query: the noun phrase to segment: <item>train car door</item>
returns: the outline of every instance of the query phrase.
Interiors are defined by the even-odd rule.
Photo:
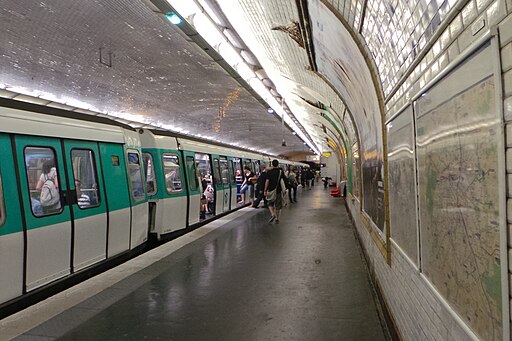
[[[184,151],[183,154],[184,155],[186,172],[189,203],[188,206],[188,224],[189,226],[199,222],[200,213],[201,209],[201,192],[199,183],[198,178],[198,173],[196,167],[195,156],[195,152]]]
[[[134,148],[125,148],[126,162],[125,167],[126,167],[130,193],[131,217],[130,244],[130,248],[132,249],[144,243],[148,237],[148,208],[146,196],[146,188],[144,185],[144,177],[142,157],[139,150]]]
[[[212,155],[213,161],[213,180],[215,188],[215,210],[216,214],[221,214],[224,210],[224,188],[223,190],[220,168],[220,155]]]
[[[242,159],[244,168],[247,167],[254,173],[254,167],[252,161],[249,159]],[[249,190],[246,190],[244,198],[245,198],[244,203],[245,204],[249,203],[251,198],[250,195],[251,194]],[[243,169],[242,174],[243,179],[242,182],[245,178],[245,172]],[[255,188],[253,187],[252,187],[253,189]],[[253,192],[252,194],[254,194]]]
[[[163,187],[158,197],[160,198],[158,213],[158,223],[163,226],[162,233],[168,233],[176,230],[186,228],[187,209],[186,194],[182,178],[182,162],[177,151],[166,151],[161,154],[161,168],[158,168],[159,179]]]
[[[130,197],[125,166],[125,159],[123,145],[110,143],[99,143],[101,171],[104,179],[105,203],[108,207],[108,236],[107,257],[111,257],[130,249],[131,211]]]
[[[230,200],[229,209],[231,210],[235,208],[236,208],[237,200],[237,187],[234,172],[234,168],[233,157],[229,157],[227,158],[228,170],[229,174],[228,179],[230,186]]]
[[[236,199],[234,202],[234,207],[236,207],[239,203],[240,200],[241,202],[241,195],[240,193],[241,185],[243,181],[242,167],[241,160],[240,158],[233,158],[233,164],[235,172],[235,177],[236,193]]]
[[[23,204],[23,213],[26,223],[26,279],[25,283],[27,292],[71,273],[72,255],[72,225],[70,207],[66,205],[68,184],[63,157],[61,139],[29,136],[15,136],[15,146]]]
[[[24,236],[20,204],[18,197],[20,190],[17,185],[15,167],[10,136],[5,134],[0,134],[0,267],[1,271],[0,280],[0,304],[14,298],[22,295],[23,289]]]
[[[221,183],[223,190],[223,212],[229,211],[230,209],[230,205],[231,191],[229,179],[229,169],[227,157],[224,156],[220,156],[220,167]]]
[[[68,203],[71,207],[74,225],[73,242],[73,270],[79,270],[106,258],[107,238],[107,216],[103,180],[98,174],[98,165],[99,149],[97,143],[80,141],[66,140],[64,142],[66,169],[70,187]]]

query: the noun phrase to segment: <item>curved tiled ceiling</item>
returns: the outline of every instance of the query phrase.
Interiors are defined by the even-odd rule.
[[[291,103],[292,110],[311,131],[316,143],[324,141],[325,134],[318,127],[318,115],[297,98],[306,98],[313,102],[320,101],[333,109],[339,117],[343,113],[346,105],[353,115],[363,150],[372,153],[377,144],[377,153],[382,154],[381,139],[383,104],[384,97],[390,96],[403,79],[412,69],[441,27],[442,21],[451,20],[450,13],[462,2],[454,0],[379,1],[375,0],[294,0],[282,1],[260,0],[224,0],[215,2],[262,64],[282,95]],[[298,42],[293,23],[306,29],[301,32],[306,44],[311,41],[313,57]],[[209,9],[213,0],[195,0]],[[471,16],[471,9],[464,9],[462,18]],[[317,68],[324,77],[318,77],[311,69]],[[476,6],[485,7],[489,1],[479,1]],[[306,11],[309,17],[305,19],[300,7]],[[356,136],[350,135],[350,141],[357,141]],[[322,65],[313,65],[323,60],[328,60]],[[370,69],[376,71],[370,75]]]
[[[326,0],[346,21],[353,30],[361,33],[376,63],[385,95],[389,95],[391,91],[419,54],[427,45],[442,22],[448,18],[451,9],[460,1],[454,0],[418,0],[406,1],[402,0],[388,1],[378,1],[354,0],[348,1]],[[489,1],[479,1],[478,6],[485,7]]]
[[[0,87],[124,117],[129,120],[149,123],[230,143],[244,144],[275,154],[305,150],[300,140],[286,132],[288,147],[281,147],[281,130],[278,124],[246,90],[241,89],[236,101],[229,101],[240,86],[208,56],[151,8],[148,0],[115,0],[87,2],[52,0],[41,2],[23,0],[4,2],[0,12]],[[380,1],[376,0],[285,0],[281,1],[259,0],[188,0],[203,4],[216,4],[256,56],[295,116],[321,151],[330,148],[325,131],[329,129],[350,144],[361,142],[362,152],[371,152],[381,138],[380,116],[373,93],[390,96],[424,51],[441,26],[461,1],[449,0]],[[313,66],[311,52],[319,49],[314,26],[304,31],[305,18],[299,6],[306,8],[306,15],[314,16],[315,6],[323,11],[320,15],[327,31],[345,35],[337,43],[349,48],[349,56],[341,56],[337,49],[321,49],[329,60],[342,60],[340,78],[334,70]],[[369,99],[362,91],[369,86],[368,72],[353,42],[360,46],[378,84],[378,90],[371,89]],[[108,62],[108,53],[114,54],[113,67],[107,67],[97,61],[100,47],[103,53],[103,62]],[[343,77],[352,71],[352,78],[360,78],[353,84],[344,84]],[[460,20],[468,19],[477,10],[464,9]],[[218,113],[229,102],[225,116]],[[489,1],[481,0],[475,6],[485,6]],[[327,18],[324,7],[328,9],[331,18]],[[355,61],[358,69],[350,70]]]
[[[346,138],[351,144],[357,142],[355,123],[346,112],[346,106],[338,93],[351,94],[352,102],[346,101],[347,105],[358,105],[358,109],[369,103],[374,108],[365,110],[378,119],[372,118],[373,130],[366,129],[366,122],[359,121],[358,130],[380,134],[375,125],[380,122],[380,112],[372,113],[379,110],[375,95],[372,101],[352,93],[356,91],[361,91],[365,86],[351,86],[338,89],[332,87],[317,73],[311,70],[311,65],[307,50],[303,48],[285,31],[274,29],[278,27],[284,27],[300,20],[299,11],[294,1],[281,1],[277,2],[269,0],[255,1],[233,1],[217,1],[229,21],[251,49],[276,85],[279,92],[286,100],[293,112],[309,130],[316,144],[322,145],[323,150],[329,149],[322,126],[328,126],[335,132],[340,131],[344,134],[349,134]],[[365,68],[364,60],[353,41],[349,40],[348,44],[352,44],[352,54],[358,54],[358,59],[353,61],[360,64],[359,72]],[[371,77],[367,69],[364,74],[366,80],[371,83]],[[373,142],[370,147],[376,147],[378,136],[372,138]],[[329,29],[340,29],[341,25],[333,26],[329,24]],[[324,115],[331,116],[330,120],[325,120]],[[324,108],[318,107],[318,102],[324,105]]]
[[[140,0],[113,0],[91,1],[49,0],[42,1],[12,0],[0,4],[0,88],[52,101],[124,118],[131,121],[151,124],[180,132],[212,139],[276,155],[305,150],[302,141],[285,128],[286,147],[281,146],[282,137],[281,122],[267,113],[267,109],[202,50],[165,19]]]

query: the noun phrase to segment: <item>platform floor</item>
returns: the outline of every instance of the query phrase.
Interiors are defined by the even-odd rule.
[[[289,204],[284,210],[279,224],[268,224],[269,210],[245,208],[207,225],[116,268],[85,282],[22,312],[0,321],[0,339],[31,340],[267,340],[390,340],[382,322],[352,225],[341,198],[334,198],[318,184],[311,191],[298,189],[298,204]]]

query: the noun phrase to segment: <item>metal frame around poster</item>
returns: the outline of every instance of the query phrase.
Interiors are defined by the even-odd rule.
[[[511,334],[510,314],[510,293],[509,288],[510,286],[508,268],[509,270],[508,246],[507,239],[508,241],[507,206],[507,186],[499,186],[499,199],[500,204],[499,208],[500,216],[500,249],[502,297],[503,331],[503,340],[511,340]],[[498,174],[499,183],[507,184],[506,165],[506,155],[505,153],[506,147],[505,126],[503,98],[503,89],[501,73],[501,57],[499,40],[499,34],[496,28],[491,41],[491,48],[493,53],[494,63],[494,75],[496,94],[495,92],[496,108],[500,123],[500,137],[498,141],[498,163],[499,167]]]
[[[497,140],[499,153],[498,154],[498,184],[506,184],[505,136],[504,131],[503,104],[501,70],[501,65],[498,33],[489,31],[484,34],[472,44],[435,77],[431,81],[427,83],[394,115],[387,120],[386,123],[390,122],[408,106],[412,104],[415,118],[417,114],[416,102],[424,93],[428,91],[447,75],[476,53],[486,44],[490,44],[489,48],[493,58],[493,76],[495,88],[496,114],[499,120],[499,125],[500,129]],[[510,340],[510,311],[508,273],[507,219],[506,216],[507,209],[506,204],[506,186],[499,186],[499,219],[500,241],[501,280],[502,298],[502,322],[503,340]],[[441,295],[438,290],[422,272],[421,243],[421,230],[419,227],[418,231],[419,264],[418,271],[420,276],[431,292],[458,323],[471,339],[475,340],[479,340],[479,338],[453,308],[448,302],[446,298]],[[418,211],[418,226],[421,218]],[[415,145],[416,158],[417,158],[416,147]],[[419,211],[419,202],[417,207]],[[416,118],[414,122],[416,125]]]
[[[410,99],[391,116],[385,122],[386,125],[402,113],[407,107],[412,106],[415,117],[416,113],[415,102],[423,93],[427,91],[458,66],[485,44],[490,41],[493,58],[494,79],[495,81],[496,111],[501,124],[498,141],[498,149],[502,152],[498,153],[499,183],[506,184],[506,167],[505,150],[506,144],[504,128],[504,115],[501,72],[501,58],[499,42],[499,36],[497,30],[493,30],[492,35],[490,31],[486,32],[463,52],[451,62],[435,77],[414,94]],[[499,186],[499,196],[500,244],[502,296],[503,340],[506,341],[510,340],[511,334],[510,315],[511,317],[509,290],[511,284],[508,279],[508,266],[507,223],[506,186]],[[479,339],[447,302],[445,298],[440,295],[437,290],[423,274],[421,274],[422,269],[421,260],[421,248],[419,222],[420,217],[418,211],[418,249],[419,257],[417,271],[431,291],[438,300],[469,336],[474,340],[479,340]],[[419,203],[416,203],[417,208],[419,211]],[[416,184],[416,192],[418,192],[418,187]],[[416,126],[413,133],[416,134]],[[415,146],[415,155],[417,155]]]
[[[414,269],[418,269],[420,265],[420,246],[419,239],[420,241],[418,218],[418,197],[417,174],[416,164],[417,164],[416,156],[415,133],[416,127],[415,129],[414,111],[412,103],[409,103],[408,105],[402,108],[402,110],[393,115],[393,117],[386,121],[387,141],[389,145],[389,137],[388,126],[403,115],[411,115],[407,118],[410,120],[411,134],[410,136],[412,145],[413,155],[412,159],[413,163],[414,185],[413,184],[414,192],[414,201],[413,203],[414,207],[412,208],[415,213],[414,222],[414,226],[409,227],[415,229],[416,241],[416,248],[414,257],[407,252],[403,245],[402,245],[395,239],[391,233],[394,227],[392,219],[391,198],[390,198],[389,203],[390,241],[394,246],[410,264]],[[388,183],[389,181],[389,177],[391,172],[389,164],[389,154],[388,155],[387,161],[388,163]],[[391,194],[391,186],[388,186],[389,189],[388,198]]]

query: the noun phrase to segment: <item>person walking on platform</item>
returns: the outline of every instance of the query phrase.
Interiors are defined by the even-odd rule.
[[[290,203],[297,202],[296,195],[297,197],[297,185],[298,187],[297,176],[295,170],[293,166],[291,166],[287,176],[289,185],[289,192],[288,190],[289,199]],[[292,196],[292,190],[293,192],[293,199]]]
[[[269,224],[275,220],[276,224],[279,223],[279,218],[280,212],[282,208],[283,202],[283,195],[285,188],[283,191],[284,183],[284,173],[282,169],[277,166],[279,165],[278,160],[272,160],[272,166],[270,170],[267,171],[267,178],[265,182],[264,193],[268,201],[269,210],[271,214],[271,218],[269,220]]]
[[[311,190],[312,185],[314,178],[314,173],[312,172],[310,168],[307,168],[305,173],[305,177],[308,189]]]
[[[262,199],[264,201],[264,205],[263,208],[268,208],[268,203],[266,198],[264,194],[265,183],[267,178],[266,166],[263,164],[260,165],[260,172],[256,185],[256,199],[252,207],[257,209]]]

